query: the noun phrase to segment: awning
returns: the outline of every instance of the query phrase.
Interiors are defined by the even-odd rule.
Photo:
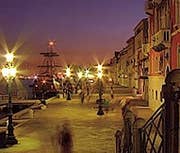
[[[155,50],[153,51],[160,52],[164,50],[168,48],[163,44],[161,43],[157,45],[158,46],[151,47]]]

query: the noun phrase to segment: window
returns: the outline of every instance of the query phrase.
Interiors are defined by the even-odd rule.
[[[180,0],[175,0],[175,6],[176,20],[176,24],[180,24]]]
[[[155,26],[155,32],[156,34],[159,30],[160,20],[159,16],[159,12],[157,8],[155,10],[155,19],[154,17],[155,22],[154,20]]]
[[[158,100],[158,91],[156,89],[155,94],[155,99]]]
[[[156,6],[155,12],[155,16],[154,20],[155,26],[155,32],[157,32],[162,29],[165,29],[169,28],[170,24],[169,19],[169,5],[168,1],[163,1],[165,2],[161,4],[163,5],[161,5],[157,7]],[[179,9],[179,6],[177,11],[179,11],[180,7]],[[180,1],[180,0],[176,0],[176,1]]]
[[[170,5],[168,1],[166,1],[166,4],[164,12],[165,10],[165,26],[166,28],[170,28],[170,21],[169,23],[170,19],[170,18],[169,6],[170,8],[169,4]]]
[[[177,49],[177,68],[180,68],[180,46],[178,46]]]
[[[154,90],[152,88],[152,99],[154,99]]]

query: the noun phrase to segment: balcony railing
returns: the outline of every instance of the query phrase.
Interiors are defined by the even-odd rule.
[[[151,15],[153,15],[153,9],[155,9],[155,7],[159,6],[163,0],[146,0],[145,3],[145,10],[146,14]]]
[[[152,44],[153,48],[154,46],[158,46],[159,44],[163,44],[167,47],[170,47],[171,34],[169,29],[163,29],[159,31],[153,35],[152,40]]]

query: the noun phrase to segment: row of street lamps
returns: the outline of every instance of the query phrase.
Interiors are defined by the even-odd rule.
[[[102,90],[103,86],[102,78],[103,76],[103,66],[99,64],[97,67],[97,71],[98,85],[98,89],[99,99],[97,100],[98,104],[98,108],[97,115],[102,116],[100,115],[104,115],[103,109],[102,106],[103,101],[102,97],[103,93],[103,88]],[[66,72],[66,76],[69,78],[71,76],[71,72],[70,67],[67,67]],[[83,77],[83,73],[81,72],[79,72],[77,73],[79,80]],[[85,73],[85,78],[88,78],[89,72],[89,70],[86,70]]]
[[[96,77],[94,75],[90,74],[90,70],[88,69],[86,69],[83,75],[83,71],[81,71],[77,72],[77,75],[80,80],[83,76],[86,78],[91,78]],[[99,64],[97,67],[97,77],[101,79],[103,75],[103,70],[102,72],[103,66]],[[71,68],[68,66],[65,71],[66,71],[65,74],[66,77],[69,78],[72,76]]]

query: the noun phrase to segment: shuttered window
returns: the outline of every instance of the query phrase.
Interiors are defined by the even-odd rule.
[[[177,64],[179,65],[177,65],[179,69],[180,67],[180,46],[178,46],[177,49]]]
[[[180,24],[180,0],[175,0],[175,7],[176,11],[175,9],[176,15],[176,24]]]

